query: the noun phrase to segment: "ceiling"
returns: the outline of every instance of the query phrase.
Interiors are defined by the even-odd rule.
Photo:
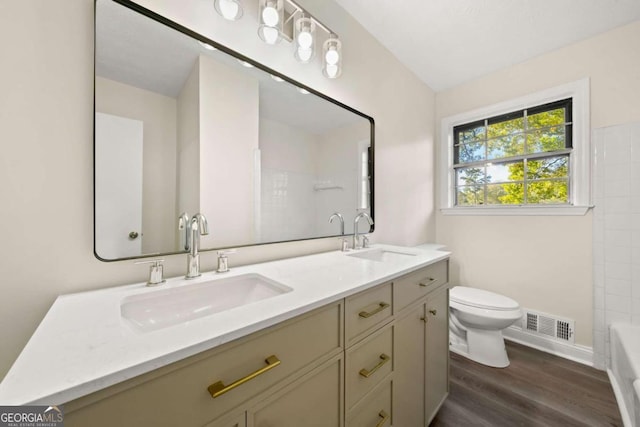
[[[526,60],[628,23],[640,19],[640,0],[381,0],[335,0],[344,8],[403,63],[436,92],[450,88],[500,69]]]

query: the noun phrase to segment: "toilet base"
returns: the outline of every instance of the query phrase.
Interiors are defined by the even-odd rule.
[[[503,337],[501,331],[479,330],[467,329],[466,334],[466,340],[465,340],[450,332],[450,350],[457,354],[484,365],[497,368],[504,368],[508,367],[510,363],[507,355]]]

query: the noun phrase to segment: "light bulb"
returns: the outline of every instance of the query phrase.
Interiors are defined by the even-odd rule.
[[[313,50],[308,48],[304,49],[305,48],[298,48],[297,53],[299,59],[304,62],[308,61],[312,58]]]
[[[297,88],[298,92],[305,95],[310,93],[309,91],[303,88]]]
[[[215,0],[214,4],[216,9],[225,19],[230,20],[235,20],[239,19],[242,15],[242,10],[241,6],[237,0]]]
[[[326,52],[325,56],[325,60],[328,65],[336,65],[339,61],[340,60],[340,56],[337,50],[333,47],[332,47]]]
[[[246,67],[247,68],[252,68],[254,67],[251,63],[244,61],[238,59],[238,60],[242,66]]]
[[[331,65],[327,64],[325,67],[325,69],[327,77],[331,78],[335,78],[337,76],[338,72],[338,66],[336,65]]]
[[[303,49],[309,49],[311,46],[313,42],[313,37],[309,31],[302,31],[298,34],[297,41],[299,46]]]
[[[264,24],[271,27],[275,27],[279,21],[279,15],[274,3],[268,3],[262,11],[262,20]]]
[[[204,48],[207,50],[214,51],[218,50],[217,49],[211,45],[207,43],[205,43],[201,41],[199,41],[199,44]]]
[[[268,44],[276,44],[280,39],[280,34],[278,29],[264,25],[259,28],[259,32],[262,40]]]
[[[283,81],[285,80],[280,77],[273,75],[271,75],[271,77],[274,81],[279,82],[285,82]]]

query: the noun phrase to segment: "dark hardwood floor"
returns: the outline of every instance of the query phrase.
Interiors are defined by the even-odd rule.
[[[450,379],[450,395],[429,427],[451,427],[484,426],[488,427],[539,426],[550,427],[589,426],[598,427],[623,426],[612,388],[605,372],[515,343],[507,342],[507,350],[511,363],[507,369],[488,368],[451,352]]]

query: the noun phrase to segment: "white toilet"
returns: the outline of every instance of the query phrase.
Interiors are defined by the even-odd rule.
[[[484,290],[461,286],[457,286],[450,289],[450,350],[477,362],[492,367],[503,368],[509,366],[509,361],[501,331],[522,318],[522,312],[518,303],[510,298]]]

